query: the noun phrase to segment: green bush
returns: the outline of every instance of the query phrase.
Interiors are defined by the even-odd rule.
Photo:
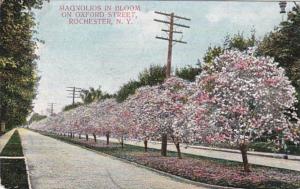
[[[278,152],[278,147],[272,142],[254,142],[256,143],[251,143],[249,146],[249,148],[254,149],[254,151],[265,152],[269,152],[271,153]]]
[[[287,144],[287,148],[288,154],[295,155],[300,155],[300,146],[299,145],[297,146],[294,144]],[[280,152],[281,153],[285,153],[284,149],[280,149],[279,153]]]

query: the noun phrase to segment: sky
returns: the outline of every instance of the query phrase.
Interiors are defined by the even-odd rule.
[[[153,18],[166,20],[165,16],[155,14],[154,10],[168,13],[173,12],[177,15],[191,18],[191,21],[175,20],[179,23],[192,26],[188,29],[176,28],[184,33],[182,40],[189,42],[185,44],[175,44],[173,51],[172,70],[188,65],[195,65],[202,57],[209,46],[219,45],[223,43],[225,36],[243,32],[245,36],[250,36],[251,30],[255,29],[257,36],[261,38],[279,24],[282,19],[279,8],[278,2],[251,2],[189,1],[118,1],[52,0],[48,3],[44,3],[43,8],[35,11],[35,16],[38,23],[36,36],[45,43],[38,43],[37,53],[40,57],[38,61],[38,73],[41,77],[38,88],[38,95],[34,102],[34,111],[45,115],[50,103],[55,103],[54,112],[60,112],[63,106],[71,103],[66,87],[74,86],[82,88],[99,87],[103,90],[112,93],[116,92],[123,84],[138,77],[138,73],[153,64],[165,65],[167,57],[167,41],[155,39],[155,36],[167,36],[161,29],[168,29],[165,24],[154,22]],[[75,5],[100,6],[121,6],[132,5],[139,6],[140,10],[135,13],[135,20],[130,24],[69,24],[61,9],[62,5],[68,7]],[[287,11],[291,9],[292,3],[288,3]],[[180,35],[174,38],[181,39]]]

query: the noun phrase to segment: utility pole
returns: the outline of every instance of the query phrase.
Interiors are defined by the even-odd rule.
[[[72,105],[76,104],[75,103],[75,100],[76,98],[80,98],[80,94],[82,91],[82,89],[80,88],[78,88],[74,86],[75,87],[67,87],[67,91],[71,93],[68,94],[72,96],[68,96],[68,98],[72,98]]]
[[[287,4],[287,2],[285,1],[280,1],[279,4],[280,9],[280,13],[282,16],[282,23],[284,20],[284,16],[286,13],[286,9],[285,11]]]
[[[169,26],[169,29],[162,29],[162,31],[166,32],[168,35],[168,37],[156,36],[157,39],[166,40],[168,41],[168,53],[166,69],[166,78],[169,78],[171,74],[172,55],[173,43],[178,43],[187,44],[187,42],[181,40],[174,39],[173,36],[175,34],[183,34],[183,32],[181,31],[176,31],[174,27],[189,28],[191,27],[189,26],[177,23],[174,22],[174,19],[178,19],[187,21],[191,21],[191,19],[180,16],[175,15],[172,11],[172,13],[166,13],[155,11],[156,14],[162,15],[168,17],[169,21],[154,19],[154,21],[166,24]]]
[[[54,113],[54,107],[55,103],[49,103],[48,105],[49,107],[49,111],[51,117]]]
[[[154,21],[165,24],[166,24],[170,27],[167,29],[162,29],[162,31],[167,33],[169,37],[156,36],[157,39],[166,40],[168,41],[168,54],[166,68],[166,78],[168,78],[171,76],[171,72],[172,56],[173,43],[178,43],[187,44],[187,42],[181,40],[183,36],[183,34],[181,37],[181,39],[177,40],[176,38],[175,40],[173,35],[176,34],[182,34],[184,33],[182,31],[178,31],[174,28],[177,27],[186,28],[190,28],[190,26],[185,25],[177,23],[175,23],[174,18],[180,20],[191,21],[191,19],[176,15],[172,12],[173,13],[166,13],[155,11],[155,13],[161,15],[165,16],[170,20],[166,21],[164,20],[154,19]],[[166,133],[163,133],[161,137],[161,155],[163,156],[167,156],[167,145],[168,137]]]

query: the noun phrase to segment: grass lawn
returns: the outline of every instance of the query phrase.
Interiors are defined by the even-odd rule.
[[[27,178],[26,168],[24,159],[2,159],[0,160],[1,168],[1,184],[5,186],[5,188],[10,189],[28,189],[28,185]]]
[[[76,138],[72,139],[67,137],[47,134],[43,133],[44,134],[60,140],[79,145],[130,161],[156,169],[162,171],[189,179],[195,181],[216,185],[247,188],[264,188],[273,189],[277,188],[284,189],[293,189],[300,188],[300,172],[263,166],[251,165],[252,172],[248,173],[243,172],[241,163],[237,162],[194,155],[187,154],[183,154],[183,159],[177,159],[177,152],[168,152],[168,157],[164,157],[160,156],[160,151],[156,149],[150,149],[145,153],[143,147],[125,144],[123,150],[120,145],[116,143],[111,143],[108,147],[104,141],[98,141],[95,144],[94,140],[85,141],[85,139],[80,139]]]
[[[18,156],[23,156],[22,146],[21,144],[21,140],[18,131],[15,131],[4,148],[1,153],[0,155],[3,156],[13,156],[11,157]]]
[[[5,186],[5,188],[10,189],[29,189],[28,185],[26,168],[25,161],[24,159],[2,159],[0,160],[1,180],[1,184]],[[3,156],[9,156],[14,157],[23,156],[21,141],[18,131],[15,131],[4,148],[0,155]]]

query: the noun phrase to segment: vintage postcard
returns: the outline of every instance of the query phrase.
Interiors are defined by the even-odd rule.
[[[202,0],[182,1],[139,0],[135,1],[93,0],[0,0],[0,188],[15,189],[183,189],[201,188],[300,189],[300,1],[206,1]]]

